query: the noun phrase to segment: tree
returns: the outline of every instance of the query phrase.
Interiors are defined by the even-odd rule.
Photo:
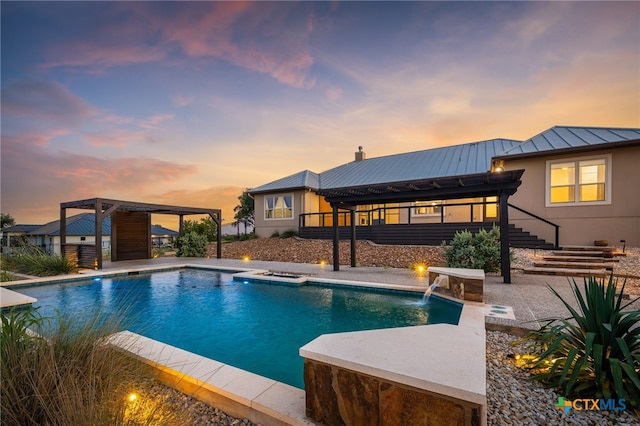
[[[212,242],[216,241],[217,235],[217,226],[214,220],[210,216],[205,218],[201,218],[199,222],[197,221],[185,220],[183,224],[183,234],[185,235],[190,233],[194,233],[205,237],[207,242]]]
[[[9,214],[0,213],[0,228],[3,228],[15,225],[15,219]]]
[[[239,226],[240,222],[244,223],[246,234],[246,229],[247,225],[251,226],[254,225],[255,216],[254,213],[254,200],[246,190],[238,198],[240,204],[233,208],[235,213],[234,218],[236,221],[236,226]]]

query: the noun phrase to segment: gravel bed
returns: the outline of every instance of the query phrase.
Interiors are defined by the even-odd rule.
[[[561,395],[553,390],[544,388],[540,383],[531,381],[529,373],[515,366],[514,362],[508,355],[516,353],[527,353],[522,345],[513,347],[512,342],[517,341],[516,337],[500,332],[488,331],[486,355],[487,363],[487,385],[488,425],[529,425],[533,426],[556,425],[583,425],[587,426],[614,425],[640,425],[640,419],[631,411],[584,411],[571,410],[566,414],[554,407]]]

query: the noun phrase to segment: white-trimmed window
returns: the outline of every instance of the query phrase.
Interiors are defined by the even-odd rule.
[[[412,210],[412,216],[432,216],[441,215],[442,207],[442,201],[435,200],[433,201],[418,201],[414,202],[414,207]]]
[[[546,188],[546,206],[610,204],[611,184],[611,155],[588,157],[573,159],[553,160],[547,161],[546,168],[547,183]]]
[[[266,196],[264,197],[265,215],[265,219],[291,219],[293,216],[293,194],[279,194],[281,195]]]

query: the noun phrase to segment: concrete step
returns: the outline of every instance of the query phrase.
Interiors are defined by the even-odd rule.
[[[584,246],[574,245],[570,245],[568,246],[562,246],[561,250],[574,251],[615,251],[617,248],[613,246]]]
[[[561,249],[563,251],[576,252],[580,251],[593,252],[602,252],[613,253],[614,256],[626,256],[626,253],[621,252],[618,247],[612,246],[583,246],[574,245],[570,246],[562,246]]]
[[[608,258],[589,256],[572,256],[550,255],[546,255],[541,257],[547,261],[570,262],[619,262],[619,259],[613,258]]]
[[[612,270],[614,266],[614,263],[588,262],[572,262],[550,261],[537,261],[539,262],[534,262],[534,266],[538,268],[557,268],[580,269],[590,269],[597,270],[601,269]]]
[[[593,270],[589,269],[580,269],[558,268],[540,268],[534,267],[532,268],[524,268],[523,271],[526,274],[547,275],[562,276],[566,276],[570,277],[574,276],[578,277],[593,276],[602,277],[607,276],[611,273],[604,269],[597,269]]]
[[[594,257],[604,257],[603,252],[604,251],[580,251],[582,250],[575,251],[565,250],[561,250],[559,251],[552,251],[552,254],[558,256],[571,256]]]

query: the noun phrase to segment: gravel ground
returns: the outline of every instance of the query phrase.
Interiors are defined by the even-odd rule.
[[[509,355],[524,350],[511,344],[518,338],[501,332],[487,331],[487,379],[488,425],[529,425],[533,426],[570,425],[590,426],[603,425],[640,425],[640,419],[630,411],[618,412],[578,411],[572,410],[566,415],[554,407],[561,395],[529,379],[529,373],[516,367]],[[308,263],[332,262],[332,245],[331,241],[270,238],[223,244],[223,257],[238,259],[248,256],[254,260]],[[434,266],[445,266],[441,247],[415,246],[384,246],[357,241],[359,266],[407,268],[416,263],[422,263]],[[181,410],[180,425],[252,425],[250,421],[235,419],[208,405],[197,401],[177,391],[158,385],[157,392],[171,396],[167,399],[175,403],[176,410]],[[627,257],[622,257],[614,272],[618,275],[631,276],[627,283],[627,292],[640,295],[640,248],[626,248]],[[512,268],[517,269],[532,265],[533,259],[543,252],[524,249],[514,249]],[[341,242],[341,264],[349,264],[350,249],[349,242]]]

